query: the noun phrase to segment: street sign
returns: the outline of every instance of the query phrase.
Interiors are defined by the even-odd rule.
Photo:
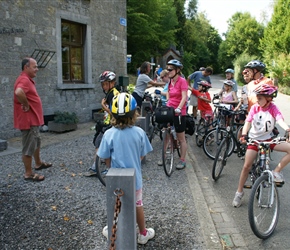
[[[125,18],[120,18],[120,23],[122,26],[126,26],[127,24],[127,22]]]

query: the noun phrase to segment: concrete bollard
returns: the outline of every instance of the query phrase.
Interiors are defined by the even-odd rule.
[[[137,249],[136,226],[136,193],[135,172],[135,168],[110,168],[106,176],[106,184],[107,206],[107,213],[108,237],[108,245],[110,246],[111,241],[110,238],[112,234],[112,229],[114,217],[115,208],[116,200],[116,195],[114,195],[115,190],[119,188],[124,192],[124,195],[120,197],[121,203],[121,207],[120,212],[118,216],[117,226],[117,230],[116,249],[122,249],[135,250]]]

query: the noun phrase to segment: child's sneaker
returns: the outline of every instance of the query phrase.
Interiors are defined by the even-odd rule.
[[[272,171],[272,173],[274,177],[274,182],[283,183],[284,183],[284,180],[282,172],[276,172]]]
[[[163,161],[161,160],[159,161],[158,161],[157,165],[159,166],[163,166]]]
[[[147,228],[146,231],[147,231],[145,236],[139,233],[138,236],[138,242],[139,244],[143,244],[143,245],[147,243],[148,241],[148,240],[152,239],[155,235],[155,233],[154,229],[150,228]]]
[[[186,162],[182,161],[181,161],[177,164],[176,169],[181,170],[185,168],[186,166]]]
[[[95,176],[97,175],[96,170],[94,170],[91,168],[86,172],[85,171],[84,176],[88,177]]]
[[[233,206],[235,207],[239,207],[241,205],[241,201],[244,194],[244,192],[241,193],[237,192],[236,193],[234,199],[232,203]]]

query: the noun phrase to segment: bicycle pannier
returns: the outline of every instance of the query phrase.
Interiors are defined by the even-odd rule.
[[[188,115],[186,117],[186,127],[185,132],[186,134],[193,135],[195,131],[195,122],[193,118],[194,117],[192,117]]]
[[[174,116],[175,114],[174,109],[173,107],[163,106],[162,107],[156,108],[155,113],[155,121],[158,123],[164,123],[173,122]]]

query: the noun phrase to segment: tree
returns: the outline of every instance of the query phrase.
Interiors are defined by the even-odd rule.
[[[225,39],[222,43],[219,52],[219,62],[223,70],[228,67],[232,67],[234,60],[239,56],[244,53],[259,58],[261,57],[261,52],[259,48],[260,41],[259,39],[263,36],[264,26],[256,21],[248,12],[243,13],[237,12],[228,21],[229,26],[227,31],[225,35]]]
[[[132,54],[132,62],[128,66],[128,71],[132,73],[136,73],[136,68],[140,66],[142,62],[147,60],[149,61],[151,57],[156,57],[164,52],[165,49],[168,48],[171,43],[175,43],[175,27],[177,23],[176,11],[173,5],[173,0],[158,0],[142,2],[134,0],[127,0],[127,17],[128,21],[127,34],[127,48],[128,54]]]
[[[190,0],[188,3],[188,5],[186,11],[186,18],[190,20],[194,19],[196,17],[197,13],[197,0]]]
[[[261,40],[260,48],[264,51],[263,55],[268,64],[272,64],[272,60],[280,54],[290,54],[290,25],[289,21],[290,9],[290,0],[278,0],[274,7],[274,11],[272,17],[270,21],[265,29],[264,36]]]

